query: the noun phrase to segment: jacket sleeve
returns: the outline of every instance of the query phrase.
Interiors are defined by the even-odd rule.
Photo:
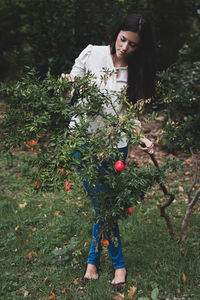
[[[75,60],[75,62],[72,68],[71,73],[73,76],[84,77],[84,76],[86,73],[86,67],[87,61],[90,55],[93,46],[90,44],[85,48]]]

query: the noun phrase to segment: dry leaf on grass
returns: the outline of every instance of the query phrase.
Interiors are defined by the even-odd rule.
[[[65,287],[62,291],[62,295],[63,294],[67,293],[67,289]]]
[[[180,185],[178,189],[180,192],[184,192],[184,188],[181,186]]]
[[[182,277],[182,281],[185,283],[187,279],[187,277],[183,272]]]
[[[29,259],[33,258],[34,257],[38,257],[38,253],[34,251],[32,251],[28,253],[25,253],[25,257]]]
[[[60,215],[60,211],[58,210],[56,210],[54,214],[54,216],[59,216]]]
[[[128,299],[133,299],[133,297],[135,293],[137,288],[134,286],[130,287],[130,289],[128,291]]]
[[[73,283],[74,285],[78,285],[78,281],[76,280],[74,280]]]
[[[185,160],[185,164],[189,166],[190,165],[192,164],[194,160],[193,156],[189,157],[189,158]]]
[[[19,226],[18,224],[15,228],[15,231],[18,231],[19,227]]]
[[[27,202],[26,202],[19,204],[19,208],[23,208],[27,206]]]
[[[54,300],[56,299],[55,294],[53,291],[51,295],[49,298],[49,299]]]
[[[24,293],[24,297],[25,299],[28,295],[29,293],[30,292],[26,291]]]
[[[117,295],[112,299],[117,300],[123,300],[124,298],[124,292],[123,294],[121,293],[117,293]]]

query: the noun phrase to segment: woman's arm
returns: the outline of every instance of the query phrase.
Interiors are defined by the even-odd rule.
[[[66,79],[71,82],[74,82],[75,76],[81,77],[85,77],[84,76],[86,72],[86,67],[87,61],[89,57],[92,50],[93,45],[88,45],[80,54],[75,60],[75,62],[70,73],[71,74],[68,74],[62,73],[60,79],[61,80]]]

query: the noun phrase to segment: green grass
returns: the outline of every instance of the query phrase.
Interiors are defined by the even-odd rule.
[[[62,191],[55,193],[50,193],[32,190],[32,185],[28,177],[32,171],[28,166],[29,154],[18,154],[14,156],[13,167],[9,167],[4,156],[2,155],[0,180],[1,184],[0,205],[0,299],[49,299],[53,292],[57,299],[114,299],[118,292],[112,290],[109,283],[113,276],[113,268],[106,250],[102,252],[100,276],[99,281],[91,282],[85,286],[81,282],[86,265],[91,236],[93,213],[90,202],[76,175],[72,176],[73,189],[69,192]],[[124,296],[124,299],[128,299],[128,290],[134,285],[137,289],[133,299],[169,299],[196,299],[200,299],[200,240],[199,212],[197,209],[191,217],[188,235],[184,248],[180,248],[176,241],[169,237],[164,220],[160,218],[158,209],[156,205],[158,200],[164,195],[155,187],[156,193],[144,203],[135,207],[134,214],[127,219],[120,222],[120,226],[123,249],[128,271],[127,284],[121,292]],[[179,194],[178,200],[169,210],[177,232],[180,232],[180,228],[185,206]],[[182,168],[174,177],[183,181],[175,184],[173,179],[173,184],[176,188],[185,183]],[[157,298],[151,293],[157,289],[159,293]],[[185,280],[183,280],[183,274],[187,275]]]

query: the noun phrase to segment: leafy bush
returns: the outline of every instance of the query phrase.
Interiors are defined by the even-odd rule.
[[[199,91],[200,73],[200,61],[195,60],[196,58],[195,52],[193,53],[189,45],[185,45],[179,52],[179,58],[177,62],[165,71],[158,73],[157,92],[156,100],[158,99],[156,103],[161,109],[165,109],[167,112],[167,117],[163,131],[164,134],[163,139],[163,145],[170,151],[181,149],[187,150],[191,147],[197,150],[200,146],[199,126],[200,120],[200,95]],[[194,44],[196,48],[200,46],[198,39]]]
[[[64,189],[64,180],[67,180],[67,185],[74,171],[78,169],[81,179],[87,181],[93,189],[92,194],[98,198],[100,215],[97,219],[112,222],[119,218],[127,216],[125,209],[141,200],[144,194],[155,182],[158,178],[157,171],[151,166],[143,168],[139,167],[135,164],[128,166],[122,173],[116,170],[113,163],[122,158],[117,149],[118,142],[123,138],[120,133],[124,132],[131,144],[139,142],[140,137],[136,134],[134,124],[132,119],[135,114],[135,107],[127,102],[125,90],[115,95],[127,108],[127,114],[122,117],[108,113],[102,112],[102,106],[111,105],[111,97],[107,92],[103,94],[93,80],[93,76],[89,72],[83,79],[77,78],[73,84],[65,80],[61,81],[49,74],[44,79],[40,79],[35,72],[30,70],[22,80],[11,86],[4,86],[3,90],[7,108],[2,121],[1,130],[2,134],[1,149],[7,152],[22,146],[26,149],[34,149],[35,156],[29,161],[34,170],[35,176],[32,180],[35,189],[51,190]],[[95,118],[97,114],[101,115],[100,126],[96,132],[88,134],[91,119]],[[109,192],[102,189],[99,197],[95,186],[100,183],[95,181],[98,173],[100,177],[101,185],[109,186]],[[101,171],[100,165],[106,165],[105,171]],[[66,190],[71,187],[66,186]]]

